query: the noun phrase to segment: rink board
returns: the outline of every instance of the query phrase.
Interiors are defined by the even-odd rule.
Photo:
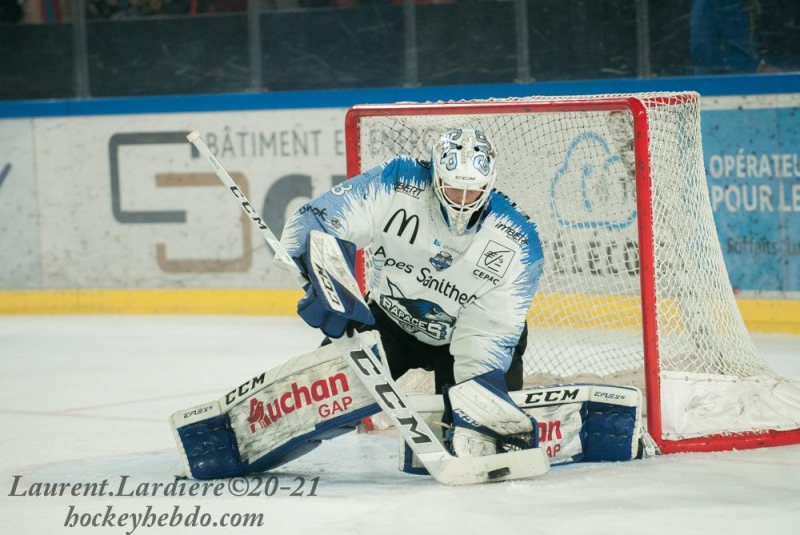
[[[0,314],[108,313],[294,314],[296,298],[291,278],[274,267],[262,241],[207,167],[184,140],[186,133],[197,128],[273,230],[279,231],[290,213],[311,198],[345,179],[343,119],[346,107],[164,113],[126,113],[131,101],[121,100],[116,108],[110,103],[74,106],[82,115],[0,119],[0,245]],[[725,258],[747,327],[758,332],[800,332],[800,234],[800,113],[800,93],[743,97],[721,96],[703,99],[704,144],[713,208]],[[636,322],[639,301],[622,296],[591,296],[576,313],[591,315],[595,307],[615,307]],[[758,137],[747,131],[752,124],[758,126]]]

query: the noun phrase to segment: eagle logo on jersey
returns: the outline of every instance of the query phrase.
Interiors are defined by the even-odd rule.
[[[422,299],[410,299],[405,297],[397,286],[387,279],[390,295],[381,294],[379,301],[381,308],[402,328],[410,334],[421,333],[436,340],[445,340],[447,333],[447,329],[454,326],[456,318],[446,313],[438,304]]]

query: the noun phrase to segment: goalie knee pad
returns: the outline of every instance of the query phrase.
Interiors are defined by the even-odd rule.
[[[448,410],[452,417],[453,428],[451,446],[455,455],[461,457],[471,457],[494,454],[512,449],[525,449],[537,446],[538,426],[536,420],[520,409],[508,395],[502,370],[496,370],[458,384],[448,389],[445,396],[446,418]]]
[[[218,400],[173,414],[171,418],[174,433],[187,475],[199,479],[230,477],[274,468],[290,461],[316,448],[321,442],[353,430],[361,419],[379,411],[378,406],[333,345],[328,345],[302,356],[291,359],[283,365],[253,378],[234,389]],[[374,331],[367,331],[360,336],[381,359],[385,361],[379,335]]]
[[[461,427],[456,427],[453,431],[451,441],[451,448],[454,454],[459,457],[475,457],[491,455],[498,453],[498,446],[497,439],[471,428]]]

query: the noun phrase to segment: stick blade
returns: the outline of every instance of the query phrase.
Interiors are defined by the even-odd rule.
[[[549,471],[550,467],[549,459],[542,448],[534,448],[525,450],[473,458],[446,457],[425,466],[438,482],[450,485],[464,485],[532,478],[543,475]]]

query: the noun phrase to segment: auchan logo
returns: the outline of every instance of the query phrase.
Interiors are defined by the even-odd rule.
[[[263,401],[253,397],[250,401],[250,414],[247,420],[250,424],[250,430],[253,435],[256,431],[256,425],[264,429],[284,416],[316,403],[318,415],[323,418],[327,418],[337,413],[346,411],[353,403],[352,397],[344,394],[350,390],[346,374],[341,372],[334,375],[315,381],[309,386],[301,385],[296,382],[291,385],[287,391],[268,401]],[[338,398],[329,403],[325,401],[333,398]]]

